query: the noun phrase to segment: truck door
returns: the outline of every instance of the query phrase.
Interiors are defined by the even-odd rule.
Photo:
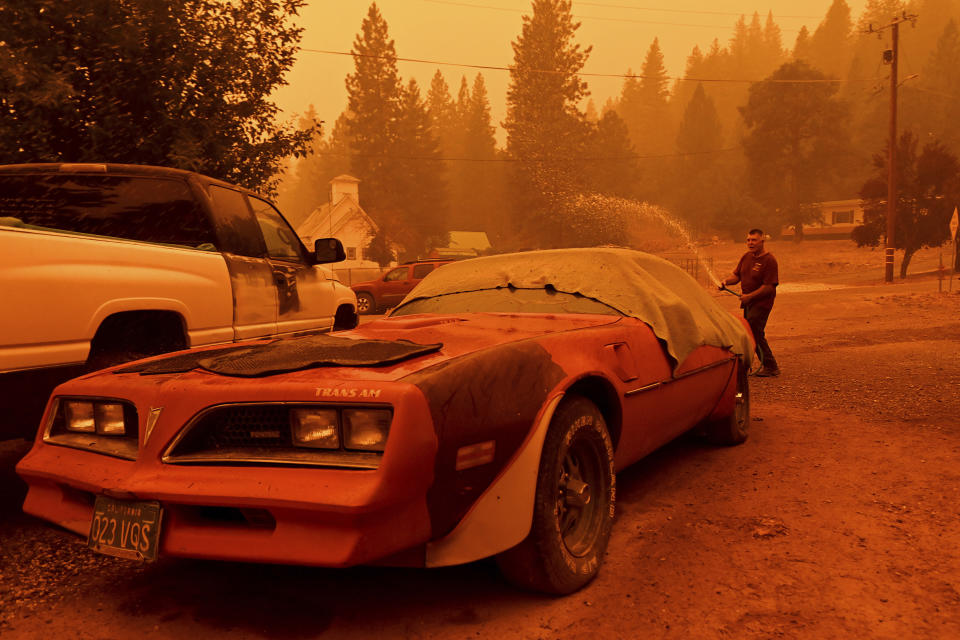
[[[208,192],[212,200],[215,214],[214,220],[220,248],[230,274],[234,308],[234,335],[237,340],[277,334],[278,298],[273,269],[266,258],[266,250],[259,226],[248,205],[244,193],[215,185],[210,185]]]
[[[263,236],[276,287],[278,304],[277,329],[280,334],[313,329],[329,329],[333,325],[335,309],[333,273],[325,267],[312,265],[308,262],[305,249],[297,234],[277,210],[267,201],[249,195],[249,201]]]
[[[410,265],[403,265],[393,269],[385,274],[382,278],[380,300],[383,306],[391,307],[400,302],[413,287],[414,284],[411,279],[410,270]]]

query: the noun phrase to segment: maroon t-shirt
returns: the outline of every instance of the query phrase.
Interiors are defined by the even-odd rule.
[[[734,275],[740,278],[742,293],[747,294],[759,289],[762,285],[767,284],[775,287],[771,295],[756,299],[751,304],[761,308],[772,309],[778,283],[778,264],[772,253],[766,252],[759,256],[749,251],[743,255],[734,271]]]

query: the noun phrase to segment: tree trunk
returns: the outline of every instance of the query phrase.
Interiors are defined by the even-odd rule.
[[[900,278],[905,280],[910,260],[917,249],[912,247],[908,247],[910,248],[905,248],[904,256],[901,263],[900,270]]]

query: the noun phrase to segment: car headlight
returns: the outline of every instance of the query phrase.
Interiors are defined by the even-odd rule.
[[[344,431],[344,447],[348,449],[368,451],[384,451],[389,431],[391,419],[391,411],[382,409],[344,409],[343,413]]]
[[[93,402],[79,401],[69,401],[65,403],[66,429],[73,432],[92,433],[96,431],[95,425],[94,406]]]
[[[335,409],[309,408],[293,409],[290,414],[292,439],[294,445],[312,448],[333,449],[339,449],[340,445],[339,438],[338,413]]]
[[[125,436],[126,432],[124,406],[119,403],[67,400],[64,407],[65,427],[67,431],[82,433],[94,433],[110,436]]]
[[[97,403],[95,407],[95,412],[96,432],[102,435],[124,435],[126,431],[124,417],[124,409],[123,405],[116,403]]]

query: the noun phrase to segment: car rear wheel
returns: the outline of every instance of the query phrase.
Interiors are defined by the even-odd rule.
[[[731,414],[727,417],[709,422],[705,426],[705,436],[710,443],[723,446],[730,446],[742,443],[747,439],[750,417],[749,379],[748,378],[747,367],[743,365],[742,361],[738,360],[736,366],[737,383],[734,408]]]
[[[559,406],[548,429],[540,461],[531,531],[525,541],[496,557],[498,565],[508,580],[523,588],[555,594],[568,594],[581,588],[596,576],[610,537],[614,513],[615,483],[612,443],[602,416],[594,404],[581,396],[569,396]]]
[[[368,314],[375,313],[376,309],[374,298],[369,293],[357,293],[357,309],[359,314]]]

